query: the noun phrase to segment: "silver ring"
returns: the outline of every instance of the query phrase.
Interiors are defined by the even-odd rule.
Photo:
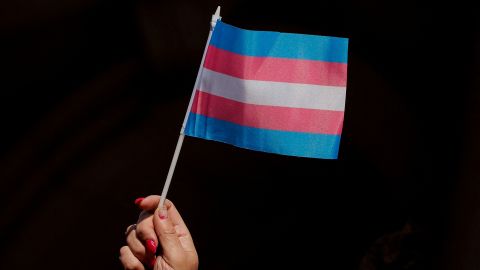
[[[136,230],[137,224],[133,224],[129,226],[128,227],[125,232],[126,237],[131,231]]]

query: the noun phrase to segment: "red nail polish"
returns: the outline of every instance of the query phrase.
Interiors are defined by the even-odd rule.
[[[153,269],[155,265],[156,261],[156,258],[155,257],[151,259],[148,265],[149,267],[149,268]]]
[[[136,199],[135,199],[134,203],[137,205],[138,205],[146,198],[141,197]]]
[[[168,215],[167,217],[167,213],[166,209],[160,209],[158,213],[160,219],[164,220],[167,219]]]
[[[156,252],[157,247],[154,241],[152,240],[147,240],[146,243],[146,247],[149,253],[153,254],[157,253]]]

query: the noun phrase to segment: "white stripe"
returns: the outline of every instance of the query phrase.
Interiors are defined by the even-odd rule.
[[[339,111],[344,111],[346,91],[346,87],[330,86],[326,86],[292,83],[251,80],[247,80],[241,79],[213,71],[203,67],[200,91],[244,103],[259,105],[279,106],[284,107],[328,110]]]

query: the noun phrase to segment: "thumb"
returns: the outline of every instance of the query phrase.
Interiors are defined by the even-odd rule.
[[[166,206],[162,208],[157,208],[153,217],[154,228],[158,238],[159,242],[162,248],[163,252],[162,256],[167,263],[172,266],[183,261],[186,255],[171,219],[169,219],[168,214],[168,210]]]

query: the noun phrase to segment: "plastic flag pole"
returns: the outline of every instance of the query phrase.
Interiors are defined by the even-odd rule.
[[[197,88],[201,77],[205,58],[209,43],[210,43],[211,36],[217,21],[217,20],[221,19],[220,12],[220,6],[218,6],[215,13],[212,17],[210,25],[210,29],[206,45],[203,54],[200,66],[193,89],[191,97],[188,105],[187,110],[181,129],[180,133],[174,153],[164,186],[162,191],[161,198],[158,208],[163,208],[167,193],[169,189],[173,175],[178,159],[185,136],[184,132],[193,101],[195,94]]]

